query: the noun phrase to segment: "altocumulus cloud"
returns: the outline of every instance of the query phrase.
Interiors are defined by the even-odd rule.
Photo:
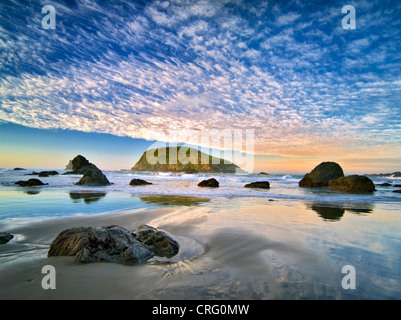
[[[365,157],[398,157],[401,153],[401,89],[400,26],[400,5],[384,1],[357,1],[353,3],[357,11],[357,30],[341,29],[343,1],[334,1],[329,4],[292,1],[287,2],[226,0],[218,1],[207,0],[197,1],[182,0],[166,1],[115,1],[108,3],[86,0],[52,2],[57,11],[56,30],[41,29],[42,7],[47,1],[6,0],[0,4],[0,120],[37,128],[52,129],[56,128],[109,133],[119,136],[155,139],[154,130],[168,129],[171,121],[183,129],[215,129],[232,128],[255,129],[255,153],[262,154],[309,157],[330,156],[346,153],[350,157],[363,153]]]

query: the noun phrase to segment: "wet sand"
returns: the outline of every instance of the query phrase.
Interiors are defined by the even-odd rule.
[[[13,226],[13,220],[0,221],[0,229],[9,231],[18,236],[9,243],[0,247],[0,299],[322,299],[385,298],[394,295],[400,282],[396,279],[370,279],[377,270],[361,269],[364,264],[377,258],[374,249],[364,248],[366,239],[361,234],[371,229],[376,217],[380,219],[380,210],[374,215],[370,213],[357,214],[345,211],[341,218],[332,222],[322,219],[322,208],[319,212],[302,203],[259,200],[246,198],[211,201],[207,206],[181,207],[128,211],[87,216],[63,217]],[[103,226],[113,224],[119,225],[134,231],[140,224],[148,224],[171,233],[181,245],[179,254],[171,259],[154,258],[144,265],[128,266],[111,263],[95,263],[83,265],[75,261],[73,257],[46,257],[50,242],[64,229],[81,226]],[[342,265],[353,263],[358,269],[358,290],[352,292],[341,289]],[[41,272],[43,265],[53,265],[56,271],[56,290],[44,290],[40,284],[44,276]],[[397,267],[398,260],[386,263],[389,268]],[[359,222],[357,234],[352,236],[356,222]],[[383,282],[387,287],[382,290]]]

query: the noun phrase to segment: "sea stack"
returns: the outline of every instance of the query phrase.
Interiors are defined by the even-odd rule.
[[[219,187],[219,183],[216,179],[212,178],[210,179],[201,181],[198,185],[200,187],[211,187],[215,188]]]
[[[75,184],[80,185],[97,186],[110,185],[110,183],[106,177],[101,170],[97,168],[94,164],[90,163],[84,156],[78,155],[71,161],[73,170],[72,173],[77,174],[83,174],[83,177]]]
[[[329,187],[329,181],[335,179],[339,178],[344,177],[344,172],[340,165],[334,162],[323,162],[317,166],[309,173],[307,173],[299,183],[300,187],[306,188]]]
[[[356,193],[371,192],[375,191],[375,186],[372,180],[366,176],[356,175],[351,175],[346,177],[342,177],[337,179],[330,180],[329,185],[329,190]]]

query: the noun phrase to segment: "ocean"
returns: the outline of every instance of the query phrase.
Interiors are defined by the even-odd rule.
[[[27,175],[35,170],[15,171],[3,168],[0,172],[0,231],[7,231],[15,235],[13,240],[0,247],[1,274],[0,285],[8,291],[0,292],[1,298],[68,298],[76,296],[78,288],[86,294],[80,298],[98,298],[99,286],[114,286],[113,292],[118,297],[126,299],[401,299],[401,194],[392,192],[398,188],[377,186],[382,183],[401,184],[401,179],[392,177],[371,177],[378,189],[372,194],[354,194],[330,191],[326,188],[307,189],[297,187],[302,175],[280,174],[260,175],[155,173],[147,173],[124,171],[103,171],[112,185],[101,187],[76,186],[80,175],[61,175],[38,178],[49,185],[37,187],[18,187],[14,182],[38,177]],[[113,283],[97,283],[93,278],[93,287],[81,288],[78,279],[73,283],[78,287],[51,293],[38,290],[33,284],[40,281],[37,275],[30,288],[23,292],[17,287],[10,288],[12,279],[19,279],[14,267],[16,263],[25,264],[27,259],[38,264],[53,263],[69,272],[77,267],[70,268],[63,258],[46,258],[50,241],[66,226],[87,223],[123,222],[136,227],[140,220],[169,232],[182,242],[181,253],[170,261],[153,261],[139,268],[142,279],[148,279],[153,285],[145,283],[135,289],[126,287],[124,280],[116,276]],[[100,263],[82,267],[87,282],[97,273],[113,272],[122,266]],[[356,270],[356,289],[347,289],[342,285],[345,275],[342,268],[350,265]],[[256,181],[270,181],[270,190],[244,188],[245,184]],[[212,177],[219,181],[220,188],[201,188],[196,185],[201,181]],[[130,186],[128,182],[135,177],[153,183],[145,186]],[[123,266],[122,275],[133,268]],[[135,223],[139,213],[144,215]],[[26,273],[37,272],[27,268]]]

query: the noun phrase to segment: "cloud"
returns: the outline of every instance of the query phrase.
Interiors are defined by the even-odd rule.
[[[332,7],[314,8],[307,5],[281,8],[276,4],[258,2],[253,6],[241,1],[152,1],[145,4],[125,1],[113,6],[87,0],[78,2],[74,10],[61,3],[56,31],[50,32],[40,29],[40,12],[26,11],[26,17],[18,15],[15,8],[7,8],[9,15],[0,25],[2,35],[0,61],[0,120],[13,122],[27,126],[48,129],[58,128],[92,132],[102,132],[137,138],[157,139],[161,129],[168,131],[170,123],[177,123],[179,129],[221,129],[226,128],[255,129],[255,153],[300,157],[334,157],[340,155],[381,157],[399,152],[401,140],[398,124],[401,120],[399,74],[388,70],[399,70],[396,44],[401,36],[387,25],[390,17],[382,18],[378,23],[393,33],[392,39],[383,34],[344,33],[335,21],[341,18],[341,11]],[[257,13],[273,14],[271,20]],[[13,29],[9,24],[14,18],[18,22]],[[31,22],[27,27],[22,22],[27,19]],[[368,19],[367,11],[361,18]]]

